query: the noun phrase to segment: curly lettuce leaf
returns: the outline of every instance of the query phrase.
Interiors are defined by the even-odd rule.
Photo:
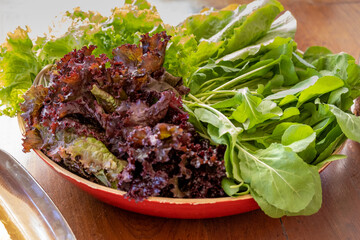
[[[20,109],[19,103],[23,102],[22,96],[32,84],[33,81],[38,72],[40,71],[41,67],[35,54],[32,49],[33,48],[33,44],[28,35],[29,29],[23,29],[19,27],[12,33],[8,33],[8,37],[5,43],[0,48],[0,115],[4,114],[10,116],[14,116]]]
[[[54,61],[62,58],[62,57],[76,48],[81,48],[82,46],[77,40],[75,36],[71,34],[68,34],[56,39],[52,41],[48,41],[40,42],[40,38],[37,42],[39,44],[43,44],[43,46],[38,45],[34,47],[41,49],[40,50],[40,52],[39,57],[43,63],[44,64],[50,64],[54,62]]]
[[[72,20],[75,24],[71,27],[66,35],[69,36],[76,36],[75,42],[73,42],[73,46],[77,48],[77,45],[88,45],[90,44],[98,46],[94,53],[95,55],[106,54],[111,57],[112,49],[126,43],[131,44],[139,44],[140,36],[148,32],[157,33],[164,30],[163,23],[155,7],[151,6],[147,1],[126,1],[122,7],[113,9],[111,15],[108,17],[101,16],[90,11],[86,12],[76,9],[73,13],[67,12],[66,16]]]
[[[75,140],[65,148],[65,153],[69,155],[72,161],[77,161],[81,163],[86,172],[93,174],[96,176],[100,176],[98,179],[103,183],[108,186],[112,186],[114,181],[116,183],[118,174],[120,173],[127,164],[127,162],[119,159],[114,156],[106,147],[103,143],[91,137],[82,137]],[[107,181],[103,180],[105,176]],[[111,185],[107,184],[111,182]]]
[[[85,45],[96,45],[97,49],[93,52],[95,55],[106,54],[111,57],[112,49],[123,44],[138,44],[141,35],[148,32],[155,33],[160,32],[164,30],[163,22],[155,7],[151,6],[147,1],[126,1],[122,7],[117,7],[113,9],[110,16],[102,16],[101,14],[91,11],[86,12],[76,7],[73,12],[66,11],[65,18],[71,21],[71,25],[66,33],[62,36],[58,38],[37,38],[35,49],[39,51],[39,58],[47,64],[55,61],[74,49],[79,49]]]
[[[91,92],[95,97],[97,101],[105,110],[105,111],[110,112],[110,113],[114,111],[119,104],[119,103],[112,95],[101,89],[96,85],[93,85]]]
[[[33,130],[26,131],[22,146],[23,146],[24,152],[30,152],[31,149],[38,149],[42,147],[43,143],[40,133],[37,129],[31,129]]]
[[[22,96],[25,100],[24,104],[20,104],[21,110],[25,113],[23,114],[28,114],[32,116],[35,116],[40,114],[41,107],[44,105],[44,100],[49,91],[50,90],[42,85],[39,85],[35,86],[31,86],[27,92]]]

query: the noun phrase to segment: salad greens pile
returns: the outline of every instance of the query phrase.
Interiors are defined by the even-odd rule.
[[[75,48],[80,48],[84,45],[93,44],[99,46],[94,52],[95,56],[104,53],[110,55],[112,49],[124,43],[137,44],[141,35],[147,32],[153,34],[166,30],[172,37],[167,47],[164,67],[171,74],[182,77],[185,85],[192,91],[183,99],[185,109],[190,115],[190,121],[201,135],[215,144],[223,144],[227,146],[224,158],[227,176],[222,182],[223,189],[229,196],[238,196],[250,193],[265,213],[272,217],[280,217],[284,215],[309,215],[318,211],[322,201],[320,177],[318,171],[325,163],[346,157],[332,154],[347,138],[360,142],[360,119],[349,111],[354,99],[360,95],[360,67],[351,55],[344,53],[335,54],[323,47],[310,47],[304,53],[298,50],[293,38],[296,30],[296,21],[290,12],[281,13],[284,7],[275,0],[258,0],[246,5],[231,5],[221,10],[205,9],[200,13],[190,16],[177,26],[170,26],[163,23],[155,7],[143,0],[127,1],[123,7],[114,9],[109,17],[77,9],[72,13],[66,14],[74,23],[61,38],[39,38],[33,43],[27,35],[28,30],[19,28],[10,34],[6,42],[0,49],[0,96],[3,114],[14,116],[19,109],[22,94],[30,87],[37,73],[46,65],[53,62]]]

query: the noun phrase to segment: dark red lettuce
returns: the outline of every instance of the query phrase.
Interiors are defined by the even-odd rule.
[[[67,152],[78,138],[89,137],[101,142],[116,158],[126,160],[127,164],[116,178],[116,184],[112,186],[125,191],[129,197],[140,199],[152,196],[201,198],[206,197],[218,197],[224,195],[221,185],[221,179],[226,176],[223,159],[224,147],[211,145],[197,134],[194,128],[188,121],[189,116],[183,109],[180,95],[189,92],[182,84],[182,79],[167,73],[163,67],[166,46],[170,38],[163,32],[150,37],[148,33],[142,37],[140,45],[123,45],[113,50],[113,59],[103,55],[96,57],[91,52],[97,47],[91,46],[70,52],[62,58],[50,72],[50,82],[47,88],[40,86],[32,88],[25,96],[25,101],[22,106],[24,118],[27,124],[27,131],[24,142],[24,150],[28,152],[32,148],[40,149],[58,163],[81,176],[100,183],[106,182],[106,171],[102,170],[97,173],[85,168],[80,162],[82,157],[78,150],[70,158]]]

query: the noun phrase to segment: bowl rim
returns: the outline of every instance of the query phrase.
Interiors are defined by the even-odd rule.
[[[54,170],[62,175],[72,179],[81,184],[84,184],[93,189],[111,193],[120,196],[125,196],[126,192],[121,190],[115,189],[98,184],[90,181],[73,173],[57,164],[56,162],[52,160],[41,151],[42,150],[34,149],[32,150],[44,161],[54,169]],[[224,202],[235,201],[241,201],[254,199],[253,198],[250,193],[239,196],[233,197],[231,196],[215,198],[179,198],[157,197],[149,197],[144,200],[152,202],[166,203],[177,204],[207,204]],[[35,79],[33,83],[35,86],[46,82],[45,75],[55,64],[48,64],[39,72]],[[22,135],[24,136],[26,131],[25,126],[25,122],[22,118],[20,112],[17,115],[18,124]],[[336,148],[332,155],[337,154],[341,152],[345,145],[346,141],[345,141],[337,148]],[[332,162],[327,162],[317,171],[320,173]]]
[[[52,160],[41,151],[42,150],[34,149],[33,150],[38,156],[55,170],[55,171],[80,183],[85,184],[89,187],[95,190],[99,190],[109,192],[121,196],[125,196],[126,192],[121,190],[110,188],[97,183],[92,182],[85,178],[81,177],[62,167]],[[177,198],[155,197],[150,197],[145,200],[153,202],[162,202],[178,204],[189,203],[206,204],[218,202],[236,201],[243,200],[252,199],[252,196],[249,194],[236,197],[232,197],[206,198]],[[24,136],[25,132],[25,123],[19,113],[17,116],[18,120],[18,124],[22,135]]]

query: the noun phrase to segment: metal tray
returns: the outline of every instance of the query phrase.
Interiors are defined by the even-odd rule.
[[[40,186],[19,162],[7,153],[0,149],[0,215],[1,227],[7,229],[8,233],[12,239],[50,239],[69,240],[76,239],[68,224],[52,201]]]

